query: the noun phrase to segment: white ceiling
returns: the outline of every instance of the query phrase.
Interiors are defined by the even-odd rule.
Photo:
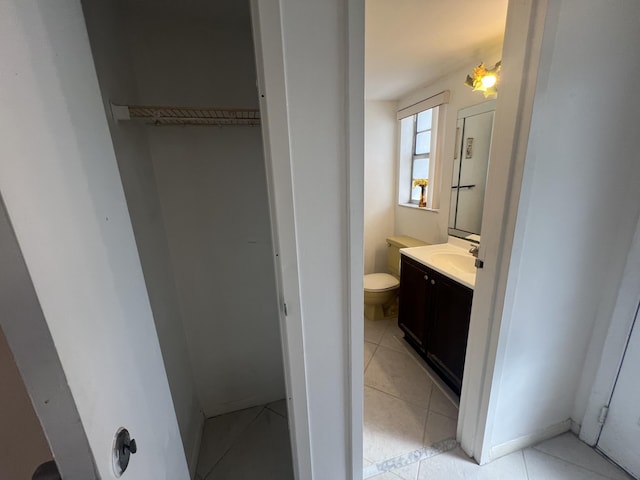
[[[481,52],[502,42],[508,0],[366,0],[365,47],[365,98],[379,100],[396,100],[419,86],[425,85],[469,63],[475,64],[485,60],[478,57]]]

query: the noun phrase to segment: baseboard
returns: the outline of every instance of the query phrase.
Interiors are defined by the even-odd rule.
[[[494,446],[490,449],[488,462],[490,462],[506,455],[534,445],[568,431],[572,429],[572,420],[568,419],[564,421],[548,427],[540,431],[511,440],[502,444]]]
[[[581,429],[581,424],[572,419],[571,420],[571,431],[578,436],[580,435]]]

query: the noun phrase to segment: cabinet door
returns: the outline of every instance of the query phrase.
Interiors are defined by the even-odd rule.
[[[425,348],[426,319],[428,307],[428,280],[424,277],[428,274],[416,264],[418,263],[402,255],[399,303],[398,326],[406,333],[409,340],[418,348],[424,352]]]
[[[459,284],[445,276],[432,272],[435,282],[430,291],[435,299],[434,303],[433,314],[427,316],[427,330],[428,334],[426,347],[428,359],[438,368],[452,388],[459,394],[461,388],[472,301],[472,290]]]

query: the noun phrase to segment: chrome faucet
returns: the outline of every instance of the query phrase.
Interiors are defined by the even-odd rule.
[[[471,249],[470,247],[469,252],[473,257],[478,258],[480,244],[471,244]]]

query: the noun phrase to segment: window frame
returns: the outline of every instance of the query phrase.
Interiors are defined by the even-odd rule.
[[[396,161],[396,193],[397,205],[418,209],[418,202],[412,201],[413,163],[417,130],[417,114],[427,110],[433,109],[431,125],[431,146],[429,156],[429,182],[426,191],[426,206],[419,210],[438,212],[442,179],[441,175],[445,134],[446,107],[449,101],[450,93],[447,89],[432,96],[398,109],[396,117],[398,121],[397,134],[398,155]]]
[[[432,153],[435,147],[437,132],[436,122],[438,117],[438,110],[439,106],[435,106],[418,112],[411,116],[413,125],[411,156],[411,163],[409,183],[409,193],[408,204],[419,205],[419,199],[413,199],[413,193],[414,189],[413,185],[415,165],[415,160],[425,159],[429,159],[429,170],[427,178],[429,183],[426,188],[427,196],[427,208],[432,208],[429,198],[432,190],[431,185],[434,174],[433,170]],[[430,131],[430,147],[428,153],[420,154],[416,154],[417,142],[417,138],[419,133],[427,132]],[[418,131],[418,115],[431,109],[431,119],[430,128]]]

